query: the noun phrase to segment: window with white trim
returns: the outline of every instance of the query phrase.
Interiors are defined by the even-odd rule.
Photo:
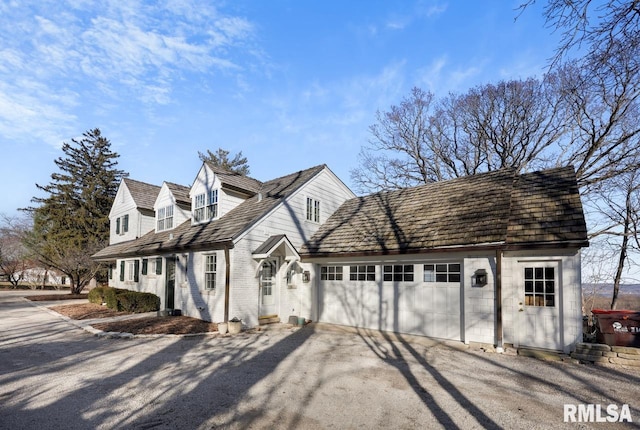
[[[350,281],[375,281],[375,265],[351,265],[350,268]]]
[[[136,259],[137,260],[127,260],[126,265],[127,269],[126,272],[126,276],[127,274],[126,280],[130,282],[138,282],[139,278],[139,267],[140,261]]]
[[[193,216],[194,222],[199,222],[211,220],[218,216],[218,189],[208,191],[208,193],[202,193],[195,196],[193,203]]]
[[[548,307],[555,307],[555,267],[524,267],[525,299],[525,306]]]
[[[167,230],[173,228],[173,213],[174,209],[173,204],[165,207],[158,209],[157,214],[157,230],[162,231]]]
[[[423,267],[423,281],[430,283],[436,282],[453,283],[459,283],[461,279],[461,265],[458,263],[436,263],[434,264],[425,264]]]
[[[307,197],[306,202],[306,219],[313,222],[318,223],[320,222],[320,201],[309,197]]]
[[[211,291],[215,291],[216,283],[217,263],[217,259],[215,254],[210,255],[205,255],[205,289]]]
[[[343,280],[343,266],[321,266],[321,270],[320,277],[321,280],[339,280],[339,281]]]
[[[411,265],[383,265],[383,281],[406,282],[410,282],[414,281],[414,267],[411,263]]]

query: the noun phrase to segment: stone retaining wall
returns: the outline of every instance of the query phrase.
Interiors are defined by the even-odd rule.
[[[582,362],[597,364],[611,364],[638,367],[640,367],[640,348],[613,346],[602,344],[578,343],[576,349],[570,356],[574,359],[578,360]]]

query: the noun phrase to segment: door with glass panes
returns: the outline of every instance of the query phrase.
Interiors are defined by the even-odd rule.
[[[277,283],[277,259],[268,259],[263,262],[260,274],[260,305],[259,316],[272,316],[277,314],[276,309],[276,300],[275,302]]]
[[[562,349],[563,326],[560,316],[561,303],[560,262],[520,262],[517,277],[519,281],[519,291],[520,299],[518,317],[518,338],[521,346],[558,350]]]

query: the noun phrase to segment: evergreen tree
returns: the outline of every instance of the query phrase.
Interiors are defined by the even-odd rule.
[[[28,209],[33,214],[34,228],[26,243],[43,264],[57,269],[69,277],[72,287],[72,293],[79,293],[98,272],[100,268],[99,264],[91,260],[90,256],[109,242],[109,213],[121,179],[128,175],[124,172],[116,168],[119,155],[111,150],[111,142],[103,136],[98,128],[85,132],[80,140],[72,139],[70,143],[63,143],[62,150],[65,156],[54,160],[60,171],[51,175],[52,182],[47,185],[35,185],[47,196],[33,198],[32,202],[40,205]]]
[[[206,154],[199,152],[198,153],[200,160],[204,162],[210,162],[215,166],[220,167],[226,170],[237,173],[244,176],[248,176],[250,172],[247,158],[242,156],[242,150],[231,159],[229,157],[230,152],[221,148],[220,148],[214,153],[209,150],[208,149]]]

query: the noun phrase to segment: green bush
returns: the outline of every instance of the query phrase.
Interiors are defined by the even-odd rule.
[[[105,302],[105,298],[106,290],[110,287],[100,286],[101,287],[96,287],[90,291],[89,290],[88,297],[89,302],[97,304],[101,304]]]
[[[118,303],[118,310],[127,312],[140,313],[156,311],[160,309],[160,298],[152,293],[148,293],[131,291],[127,291],[116,295]]]
[[[117,296],[124,293],[128,292],[129,290],[115,288],[107,287],[105,290],[103,299],[107,307],[114,310],[119,310],[118,301]]]

